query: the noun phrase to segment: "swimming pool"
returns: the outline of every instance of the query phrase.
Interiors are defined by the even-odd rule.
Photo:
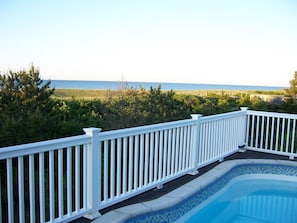
[[[269,177],[265,180],[270,180],[268,184],[271,185],[271,179],[275,183],[285,183],[278,186],[282,188],[290,181],[297,181],[297,163],[292,161],[270,160],[234,160],[224,162],[217,166],[212,170],[183,186],[159,199],[129,206],[116,210],[112,211],[106,215],[99,218],[97,222],[107,222],[110,218],[114,222],[136,223],[145,222],[185,222],[186,220],[191,219],[196,208],[206,207],[205,203],[209,203],[213,198],[221,196],[218,192],[223,191],[233,182],[236,187],[238,179],[246,178],[245,183],[249,183],[251,178],[260,180]],[[260,188],[260,190],[249,193],[250,197],[257,201],[255,194],[263,197],[265,196],[259,192],[266,190]],[[233,222],[249,222],[240,215],[236,215],[237,219],[233,216]],[[295,190],[288,191],[288,197],[296,193],[297,189],[295,186]],[[241,197],[241,204],[247,203],[249,199]],[[223,209],[232,210],[232,205],[227,204]],[[289,201],[292,207],[296,208],[294,200]],[[207,209],[203,209],[203,217],[207,216]],[[223,212],[219,212],[216,216],[224,216]],[[220,217],[218,222],[222,222],[222,217]],[[219,210],[223,208],[221,206],[217,206]],[[243,208],[240,210],[248,210],[248,208]],[[266,192],[266,196],[268,191],[272,191],[269,188]],[[280,191],[282,195],[286,191]],[[258,223],[259,221],[263,218],[258,218]],[[274,210],[271,206],[270,211]],[[209,222],[204,220],[201,222]],[[250,206],[256,206],[254,204]],[[255,210],[261,210],[259,208]],[[215,222],[215,219],[211,219]]]
[[[297,223],[297,214],[296,210],[297,204],[297,194],[296,177],[293,179],[289,177],[275,178],[275,176],[260,176],[258,177],[254,175],[246,177],[246,175],[242,177],[237,177],[215,195],[193,209],[176,221],[176,223],[193,223],[200,222],[223,223],[265,222],[276,223]]]

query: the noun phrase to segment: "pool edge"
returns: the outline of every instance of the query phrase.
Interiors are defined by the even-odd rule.
[[[131,218],[142,214],[160,210],[170,207],[186,199],[195,193],[199,190],[217,179],[226,173],[233,168],[239,165],[248,164],[275,164],[293,166],[297,166],[297,164],[295,161],[285,160],[263,159],[236,159],[234,160],[224,161],[207,172],[193,180],[159,198],[152,200],[144,202],[134,204],[119,208],[106,213],[93,221],[93,223],[102,223],[107,222],[122,223],[127,220]]]

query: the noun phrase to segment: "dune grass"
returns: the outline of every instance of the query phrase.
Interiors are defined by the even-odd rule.
[[[114,97],[120,95],[121,91],[119,90],[91,90],[73,89],[55,89],[54,96],[53,95],[54,98],[70,100],[78,99],[95,100],[105,100],[110,97]]]
[[[55,89],[54,98],[69,100],[77,100],[81,99],[90,100],[101,100],[103,101],[109,98],[116,97],[117,97],[124,92],[121,90],[92,90],[72,89]],[[282,90],[268,91],[261,91],[255,90],[257,91],[245,90],[178,90],[173,92],[177,93],[175,94],[188,95],[204,96],[220,95],[225,94],[233,96],[238,96],[242,94],[261,95],[284,95],[284,91]]]

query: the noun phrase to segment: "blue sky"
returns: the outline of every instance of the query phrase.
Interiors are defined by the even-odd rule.
[[[287,86],[297,68],[297,1],[293,0],[157,0],[116,0],[86,1],[78,0],[27,1],[0,0],[0,72],[5,72],[10,69],[15,70],[26,69],[32,63],[40,68],[41,76],[46,79],[101,80],[117,81],[123,79],[130,81],[168,82],[223,84],[260,85],[275,86]]]

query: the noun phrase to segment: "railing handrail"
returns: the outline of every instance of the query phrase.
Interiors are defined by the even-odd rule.
[[[203,123],[205,122],[218,120],[232,118],[240,116],[247,113],[244,112],[246,111],[233,111],[235,112],[230,112],[226,113],[213,115],[207,116],[202,116],[200,122]]]
[[[192,119],[185,119],[187,120],[182,120],[174,121],[163,123],[148,125],[136,127],[121,129],[103,132],[100,133],[100,140],[114,139],[120,137],[120,138],[125,137],[132,135],[139,135],[143,134],[148,133],[165,130],[167,129],[179,127],[189,125],[193,125],[197,122],[196,121]]]
[[[55,149],[60,148],[64,148],[74,146],[80,144],[85,144],[90,142],[91,138],[91,136],[87,135],[78,135],[80,136],[75,136],[44,141],[38,142],[19,145],[0,148],[0,160],[10,158],[32,154],[35,154],[41,152],[46,152]]]
[[[249,115],[249,114],[253,115],[254,114],[262,116],[271,117],[288,118],[293,119],[297,119],[297,114],[284,113],[272,112],[259,111],[251,110],[247,110],[247,114]]]

